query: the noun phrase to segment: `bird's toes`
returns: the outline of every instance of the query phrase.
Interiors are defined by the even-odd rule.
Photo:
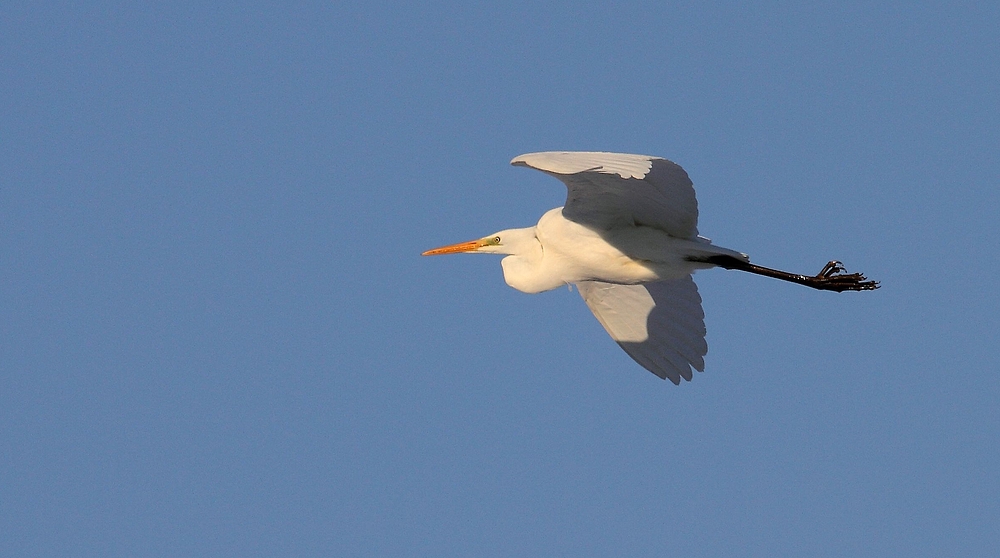
[[[828,262],[817,276],[817,277],[821,277],[826,278],[842,273],[846,271],[846,269],[840,261],[833,260]]]
[[[831,261],[815,279],[817,288],[839,292],[848,291],[853,291],[874,290],[879,288],[879,283],[876,281],[870,281],[863,273],[845,273],[846,270],[840,262]]]

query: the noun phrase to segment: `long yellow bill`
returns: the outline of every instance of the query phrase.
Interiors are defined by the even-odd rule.
[[[457,253],[470,252],[486,245],[486,243],[481,240],[474,240],[472,241],[464,242],[445,246],[429,250],[422,253],[423,256],[439,255]]]

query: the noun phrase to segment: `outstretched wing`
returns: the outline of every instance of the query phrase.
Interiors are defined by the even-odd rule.
[[[699,371],[704,371],[704,356],[707,352],[706,333],[700,295],[692,278],[689,276],[681,279],[634,285],[622,285],[591,281],[577,283],[579,292],[595,316],[615,341],[638,363],[659,377],[679,384],[681,378],[690,381],[692,377],[691,367]]]
[[[512,165],[534,168],[556,177],[568,187],[568,194],[563,213],[566,218],[598,230],[624,226],[644,225],[660,229],[675,237],[693,239],[697,236],[697,203],[692,183],[687,174],[680,166],[668,160],[652,156],[599,152],[541,152],[521,155],[511,161]]]

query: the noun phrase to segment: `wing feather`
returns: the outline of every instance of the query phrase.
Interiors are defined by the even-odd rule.
[[[563,215],[569,219],[600,230],[616,227],[640,225],[658,228],[678,238],[694,239],[698,236],[697,225],[698,210],[693,184],[683,168],[668,160],[653,156],[599,152],[541,152],[521,155],[511,161],[512,165],[534,168],[556,177],[567,186],[568,192]]]
[[[578,290],[588,306],[605,329],[630,357],[657,376],[679,384],[681,378],[691,381],[692,370],[704,371],[704,357],[708,349],[705,336],[704,314],[696,285],[690,276],[681,279],[634,285],[622,285],[591,281],[577,283]]]

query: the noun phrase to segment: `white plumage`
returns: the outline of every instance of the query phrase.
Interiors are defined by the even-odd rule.
[[[676,384],[683,378],[690,381],[692,377],[691,367],[699,371],[704,371],[704,357],[707,353],[706,332],[700,296],[692,277],[635,285],[622,285],[591,281],[577,283],[579,292],[597,319],[613,338],[633,359],[653,373]]]
[[[517,156],[510,164],[533,168],[554,176],[566,185],[568,193],[565,205],[546,212],[535,227],[505,230],[476,240],[429,250],[424,255],[466,252],[507,254],[501,263],[507,284],[523,292],[536,293],[575,283],[585,302],[610,335],[634,360],[658,376],[678,384],[681,378],[692,380],[692,368],[702,372],[707,348],[701,299],[691,276],[694,271],[718,266],[770,276],[825,290],[870,290],[878,287],[859,274],[844,274],[840,262],[830,262],[818,276],[796,275],[751,264],[746,254],[715,246],[697,232],[698,207],[692,182],[681,166],[660,157],[599,152],[542,152]]]

